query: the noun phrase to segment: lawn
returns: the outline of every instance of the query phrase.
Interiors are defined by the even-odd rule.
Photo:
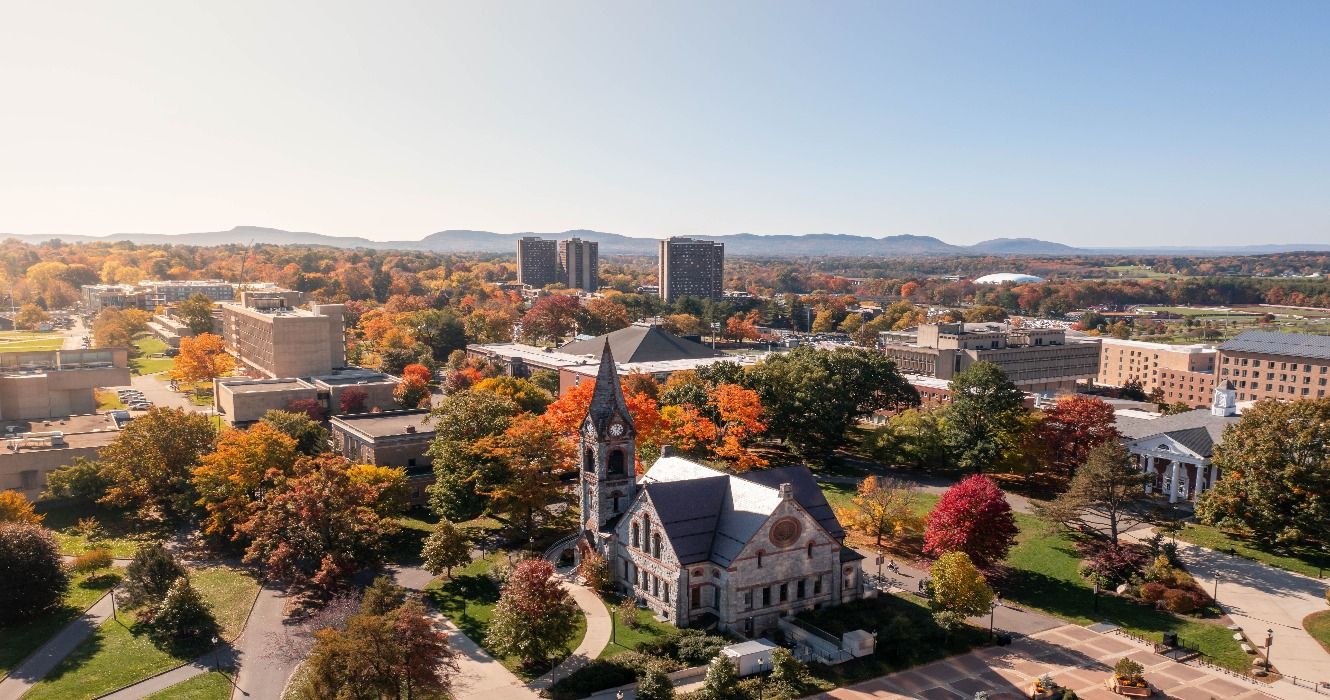
[[[1100,621],[1109,621],[1136,635],[1158,641],[1166,631],[1176,631],[1183,641],[1198,648],[1211,662],[1236,671],[1246,671],[1251,661],[1231,637],[1232,633],[1219,624],[1176,615],[1112,595],[1100,595],[1097,612],[1092,586],[1078,572],[1080,558],[1073,542],[1065,533],[1053,529],[1032,516],[1016,514],[1021,533],[1007,560],[1009,571],[1000,591],[1007,600],[1084,625]]]
[[[0,352],[60,350],[63,346],[64,338],[61,334],[52,332],[43,333],[26,331],[0,331]]]
[[[25,700],[79,700],[96,697],[174,667],[192,659],[179,657],[159,647],[134,623],[132,612],[121,609],[117,619],[108,620],[26,695]],[[244,571],[227,567],[210,567],[192,571],[191,578],[200,593],[212,608],[226,638],[231,639],[239,634],[258,589],[258,582]]]
[[[631,627],[621,624],[614,613],[614,609],[610,606],[610,611],[614,626],[611,643],[607,645],[598,658],[610,658],[625,652],[637,649],[641,644],[661,637],[676,629],[672,624],[658,622],[653,611],[644,609],[637,609],[635,626]],[[617,604],[618,600],[610,600],[609,606]]]
[[[229,700],[233,688],[230,678],[222,673],[211,671],[148,696],[144,700]]]
[[[21,624],[0,628],[0,676],[5,675],[35,649],[45,642],[67,623],[80,615],[106,593],[120,578],[120,574],[112,569],[103,569],[93,572],[73,575],[63,605],[45,615]]]
[[[102,389],[95,389],[94,393],[96,401],[96,409],[100,411],[124,409],[125,405],[114,391]]]
[[[143,334],[133,341],[134,350],[131,352],[130,367],[133,373],[138,375],[155,374],[169,370],[173,366],[174,360],[168,357],[153,357],[164,352],[168,347],[162,340],[151,335]]]
[[[1301,548],[1295,548],[1271,551],[1244,534],[1224,531],[1212,526],[1189,523],[1176,535],[1177,539],[1222,552],[1234,551],[1238,555],[1264,564],[1309,576],[1320,577],[1324,570],[1330,568],[1330,552]]]
[[[425,598],[465,634],[484,648],[486,632],[500,594],[499,587],[486,574],[493,565],[494,556],[475,560],[465,567],[454,570],[453,579],[441,577],[430,583],[425,592]],[[515,657],[499,656],[495,657],[507,668],[524,680],[534,679],[552,668],[553,664],[525,668]],[[585,616],[579,615],[576,630],[563,649],[555,663],[570,654],[580,643],[586,631]]]
[[[418,565],[422,563],[421,552],[425,541],[438,525],[439,517],[424,507],[414,507],[405,514],[394,519],[399,527],[398,533],[390,545],[391,551],[390,560],[398,564]],[[504,524],[492,517],[485,516],[455,524],[458,528],[471,531],[478,534],[485,534],[502,529]]]
[[[146,525],[134,519],[126,512],[94,506],[61,505],[44,511],[43,525],[53,531],[61,554],[76,555],[84,553],[93,548],[93,544],[85,535],[78,532],[77,523],[81,518],[95,518],[104,533],[97,545],[110,551],[114,558],[131,558],[140,546],[148,542],[161,541],[170,535],[170,529]]]
[[[1330,653],[1330,610],[1326,610],[1308,615],[1303,621],[1303,625],[1310,635],[1317,640],[1328,653]]]

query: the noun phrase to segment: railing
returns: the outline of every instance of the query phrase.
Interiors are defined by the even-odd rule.
[[[1310,689],[1319,694],[1330,695],[1330,682],[1316,682],[1289,675],[1282,675],[1282,678],[1296,686]]]
[[[575,532],[571,534],[559,539],[542,553],[541,558],[558,566],[561,553],[575,542],[580,534]]]
[[[835,645],[838,649],[841,644],[841,639],[832,634],[813,625],[797,618],[789,618],[787,621],[792,625],[829,643]]]
[[[1268,689],[1268,685],[1247,675],[1209,662],[1198,656],[1194,656],[1187,659],[1181,660],[1165,655],[1168,658],[1181,663],[1203,667],[1209,670],[1241,680],[1264,689]],[[1115,628],[1108,631],[1120,636],[1128,638],[1157,650],[1164,646],[1158,642],[1135,635],[1119,628]]]

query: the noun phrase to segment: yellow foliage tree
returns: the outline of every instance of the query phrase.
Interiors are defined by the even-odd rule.
[[[876,545],[881,548],[884,537],[902,537],[922,530],[923,520],[917,510],[918,495],[916,491],[892,480],[869,476],[860,482],[855,496],[851,498],[852,507],[838,509],[837,516],[845,525],[875,539]]]
[[[256,500],[265,484],[271,485],[278,474],[290,474],[300,453],[295,440],[266,422],[260,421],[247,430],[227,430],[221,434],[213,451],[203,457],[193,472],[192,481],[200,496],[197,503],[205,508],[207,516],[203,522],[206,534],[235,539],[235,526],[247,518],[251,503]]]
[[[372,486],[378,490],[379,496],[374,508],[380,515],[389,516],[398,514],[405,510],[409,503],[410,494],[405,467],[396,467],[378,466],[370,464],[354,464],[346,472],[351,483]]]
[[[0,523],[18,522],[36,525],[40,524],[44,516],[35,513],[32,503],[21,493],[14,491],[0,491]]]
[[[181,338],[179,353],[170,372],[170,377],[179,382],[188,383],[209,381],[232,373],[236,367],[236,360],[225,352],[223,339],[215,334],[206,333],[195,336]]]

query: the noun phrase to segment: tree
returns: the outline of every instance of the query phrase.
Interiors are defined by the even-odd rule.
[[[180,339],[179,352],[170,371],[170,377],[181,383],[210,382],[219,377],[230,375],[237,367],[235,358],[226,352],[223,339],[211,333],[203,333],[195,336],[187,336]]]
[[[362,596],[359,610],[362,614],[373,615],[385,615],[401,606],[406,601],[407,593],[405,588],[394,583],[391,577],[383,574],[375,577]]]
[[[177,561],[173,555],[160,544],[154,543],[141,546],[137,551],[126,569],[124,581],[121,586],[126,603],[130,607],[137,607],[150,604],[163,599],[175,581],[187,575],[185,570]]]
[[[22,305],[14,317],[13,324],[16,329],[23,330],[36,330],[40,325],[49,321],[50,317],[43,309],[35,304],[28,303]]]
[[[580,300],[575,296],[556,294],[540,297],[521,319],[522,335],[532,341],[546,341],[555,342],[572,334],[581,311]]]
[[[773,696],[777,698],[795,698],[800,697],[805,675],[805,668],[788,650],[779,647],[771,651],[771,662],[772,670],[767,680],[772,686]]]
[[[325,414],[325,408],[320,400],[313,398],[305,398],[301,399],[294,399],[287,402],[282,412],[305,416],[308,420],[318,423],[324,420]]]
[[[315,632],[315,642],[295,689],[301,700],[322,700],[326,698],[347,698],[351,700],[391,698],[405,700],[422,697],[448,697],[452,676],[458,669],[454,651],[449,647],[446,634],[435,626],[418,600],[410,600],[383,614],[356,614],[347,619],[344,629],[326,627]]]
[[[204,533],[232,540],[236,538],[235,526],[247,519],[251,504],[258,497],[262,487],[270,486],[278,475],[289,474],[299,454],[295,440],[261,420],[247,430],[227,429],[218,438],[214,451],[202,457],[200,465],[193,471],[193,485],[199,496],[197,504],[205,508]]]
[[[50,610],[62,600],[69,581],[61,560],[56,543],[50,531],[30,522],[0,522],[0,573],[0,600],[5,601],[0,607],[0,627],[32,618]]]
[[[1287,401],[1261,400],[1246,411],[1238,422],[1226,429],[1222,441],[1214,447],[1212,460],[1222,475],[1214,488],[1202,494],[1195,511],[1204,522],[1222,526],[1244,528],[1263,545],[1330,541],[1330,399]]]
[[[455,521],[470,520],[483,510],[483,493],[506,477],[504,463],[498,456],[482,451],[481,439],[502,434],[520,410],[510,399],[488,392],[463,391],[446,395],[433,410],[430,418],[436,433],[426,454],[432,459],[436,482],[429,489],[432,509],[440,516]]]
[[[1130,455],[1126,447],[1116,440],[1099,443],[1090,450],[1085,462],[1073,477],[1067,490],[1041,509],[1041,514],[1052,521],[1071,527],[1094,531],[1107,536],[1110,542],[1116,543],[1120,534],[1139,524],[1153,521],[1152,513],[1141,502],[1148,476],[1131,464]]]
[[[488,391],[508,398],[518,405],[521,410],[533,413],[543,413],[549,404],[554,400],[552,395],[539,387],[529,380],[505,375],[484,379],[473,386],[472,391]]]
[[[757,340],[761,335],[757,327],[760,316],[757,311],[753,310],[745,314],[736,314],[727,319],[724,328],[724,334],[726,338],[737,341],[748,341]]]
[[[211,334],[213,330],[213,313],[214,303],[212,299],[202,293],[196,293],[176,305],[174,314],[194,335]]]
[[[405,366],[401,373],[401,378],[405,381],[409,381],[427,385],[433,378],[433,374],[428,367],[417,363],[413,363]]]
[[[313,456],[326,452],[328,445],[328,433],[316,419],[312,418],[304,411],[288,411],[273,409],[264,413],[260,422],[281,432],[295,441],[297,451],[304,455]]]
[[[851,507],[838,510],[836,514],[844,525],[875,539],[875,544],[880,550],[884,537],[900,537],[921,530],[922,520],[915,510],[919,500],[917,492],[900,482],[888,479],[880,479],[876,476],[868,476],[859,483],[855,495],[851,499]]]
[[[1084,463],[1092,448],[1107,442],[1115,442],[1118,438],[1113,407],[1096,397],[1079,394],[1062,396],[1053,407],[1043,412],[1043,418],[1037,425],[1035,432],[1052,466],[1067,476],[1073,475],[1078,467]]]
[[[673,700],[675,693],[673,685],[665,673],[656,666],[649,666],[639,678],[634,697],[640,700]]]
[[[702,690],[703,696],[708,700],[728,700],[736,695],[737,686],[739,681],[738,670],[734,662],[724,655],[717,655],[708,665]]]
[[[450,579],[452,568],[468,564],[471,560],[471,547],[469,539],[464,532],[447,520],[441,520],[425,541],[422,553],[426,569],[436,575],[444,572]]]
[[[131,343],[137,323],[123,310],[112,308],[102,309],[94,320],[92,329],[94,344],[97,348],[118,347],[128,347]]]
[[[1143,384],[1139,379],[1131,378],[1119,388],[1118,395],[1124,399],[1139,401],[1146,401],[1148,398],[1143,388]]]
[[[365,412],[368,394],[365,390],[358,387],[351,387],[342,391],[338,398],[340,413],[345,414],[356,414]]]
[[[608,564],[605,558],[592,548],[588,548],[582,554],[578,570],[584,584],[593,591],[605,591],[609,589],[611,580]]]
[[[958,629],[965,619],[989,612],[994,595],[985,578],[963,551],[955,551],[940,556],[930,569],[931,593],[929,604],[939,625],[948,630]]]
[[[980,473],[986,468],[1002,461],[1004,452],[1021,439],[1019,417],[1024,411],[1024,395],[1005,375],[997,365],[981,360],[954,376],[949,386],[953,401],[947,408],[943,424],[945,441],[954,454],[956,463],[960,468]]]
[[[942,426],[945,409],[937,405],[904,410],[891,416],[886,425],[878,430],[872,444],[875,458],[888,465],[927,470],[949,466],[949,456],[944,439]]]
[[[662,329],[673,334],[683,336],[700,336],[704,331],[704,324],[698,317],[690,314],[680,313],[665,316],[661,325]]]
[[[346,460],[332,454],[298,459],[292,475],[280,478],[254,505],[251,517],[236,529],[251,540],[243,559],[263,566],[268,576],[288,584],[311,585],[324,590],[336,589],[351,573],[378,565],[385,555],[387,542],[397,528],[392,521],[381,517],[376,507],[380,494],[378,486],[352,480]]]
[[[155,640],[173,649],[181,651],[197,649],[217,634],[219,627],[210,608],[204,601],[187,576],[182,575],[173,582],[160,604],[151,609],[150,630]]]
[[[384,466],[369,464],[352,464],[348,469],[348,477],[352,483],[372,487],[379,494],[374,506],[376,511],[383,517],[392,517],[400,514],[408,508],[411,495],[405,468]]]
[[[502,435],[482,441],[477,447],[499,459],[506,467],[506,476],[481,492],[491,498],[491,506],[497,511],[510,514],[515,522],[521,525],[523,534],[530,535],[534,530],[534,517],[550,504],[560,499],[563,491],[562,477],[575,467],[575,455],[564,435],[553,423],[542,416],[523,414],[514,418]]]
[[[500,654],[517,657],[526,665],[546,660],[556,650],[561,648],[573,635],[580,612],[555,577],[553,567],[547,560],[529,559],[517,564],[508,582],[502,589],[486,638],[486,647]]]
[[[719,431],[720,443],[716,449],[716,455],[732,461],[734,468],[739,471],[766,466],[767,461],[751,452],[749,448],[756,438],[766,432],[767,425],[762,416],[762,407],[758,393],[735,384],[719,384],[708,393],[719,417]]]
[[[578,324],[582,333],[595,336],[606,334],[629,326],[631,321],[626,308],[621,304],[611,299],[602,297],[592,299],[582,306],[581,312],[578,317]]]
[[[84,457],[76,457],[73,463],[62,467],[48,474],[46,496],[52,498],[72,499],[81,503],[91,503],[103,498],[110,485],[109,480],[103,475],[101,465]]]
[[[20,491],[0,491],[0,523],[25,523],[39,526],[44,517],[36,513],[31,503]]]
[[[1015,519],[1002,491],[992,479],[981,475],[972,475],[948,489],[928,517],[926,522],[924,552],[931,557],[938,558],[951,552],[964,552],[974,564],[985,570],[991,570],[1005,558],[1018,533]]]
[[[861,349],[816,350],[810,347],[801,347],[789,352],[769,357],[745,373],[745,384],[758,392],[771,434],[785,441],[800,454],[825,457],[838,445],[843,444],[845,432],[859,419],[881,409],[918,405],[918,393],[901,377],[893,362],[881,354]]]
[[[430,390],[428,384],[413,379],[409,380],[403,379],[394,389],[393,395],[398,404],[406,409],[428,408],[430,400]]]
[[[147,414],[132,421],[100,452],[102,471],[111,484],[101,502],[111,505],[136,508],[143,516],[175,518],[188,514],[197,498],[192,482],[192,472],[201,462],[203,456],[212,450],[216,433],[208,416],[174,408],[153,408]]]

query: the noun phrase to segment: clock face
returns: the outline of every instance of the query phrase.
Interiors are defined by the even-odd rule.
[[[623,434],[625,429],[623,423],[615,422],[610,425],[609,429],[610,435],[617,437]]]

